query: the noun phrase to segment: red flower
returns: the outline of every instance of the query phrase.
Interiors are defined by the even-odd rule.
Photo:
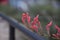
[[[28,14],[27,17],[27,22],[30,23],[31,18]]]
[[[38,22],[38,19],[39,15],[37,15],[34,19],[33,18],[34,22]]]
[[[31,19],[29,18],[31,18],[28,13],[23,13],[22,16],[22,21],[24,24],[26,20],[28,22],[29,24]]]
[[[60,29],[56,24],[55,27],[58,31],[60,34]]]
[[[54,37],[58,39],[60,38],[60,33],[55,33],[57,34],[52,34],[53,36]]]
[[[38,27],[36,25],[32,25],[32,27],[31,27],[34,31],[38,32]]]
[[[57,33],[52,35],[56,38],[60,38],[60,29],[56,24],[55,27],[57,29]]]
[[[24,13],[22,15],[22,22],[25,23],[26,18],[27,20],[27,15],[28,14]]]
[[[32,24],[31,24],[33,29],[37,31],[35,32],[38,32],[38,28],[40,27],[40,21],[38,20],[38,16],[40,15],[38,15],[33,19]]]
[[[40,15],[38,15],[33,19],[32,24],[32,25],[36,25],[39,20],[38,21],[38,16]]]
[[[52,21],[49,21],[51,22],[46,25],[46,28],[49,32],[51,25],[52,27]]]
[[[40,28],[40,21],[38,20],[38,16],[40,15],[37,15],[33,20],[31,25],[34,25],[31,27],[35,28],[33,27],[37,26],[37,31],[39,26]]]
[[[40,26],[40,21],[38,20],[38,17],[39,15],[36,16],[35,18],[33,19],[33,22],[32,21],[31,28],[35,31],[38,32],[38,26]],[[22,22],[25,23],[26,20],[28,22],[29,25],[31,21],[31,17],[28,15],[28,13],[24,13],[22,14]],[[39,25],[37,26],[37,25]]]
[[[56,34],[52,34],[54,38],[58,38],[58,35]]]
[[[40,21],[37,23],[32,22],[31,26],[32,24],[32,29],[36,31],[37,33],[38,31],[39,26],[40,28]]]

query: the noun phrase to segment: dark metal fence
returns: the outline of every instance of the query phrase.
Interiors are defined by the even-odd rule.
[[[1,13],[0,12],[0,17],[1,17],[8,21],[10,25],[10,31],[9,36],[10,34],[10,39],[8,40],[15,40],[15,28],[16,28],[21,31],[25,34],[30,37],[34,40],[46,40],[46,38],[38,35],[38,34],[35,33],[30,31],[27,29],[23,27],[21,27],[23,26],[19,24],[13,20],[12,20],[7,16]]]

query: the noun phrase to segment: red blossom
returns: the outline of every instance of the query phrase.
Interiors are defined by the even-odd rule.
[[[31,24],[33,29],[37,29],[35,30],[38,31],[38,27],[40,27],[40,21],[38,20],[38,16],[40,15],[38,15],[33,19],[32,24]]]
[[[37,15],[34,19],[34,21],[36,21],[37,23],[39,15]]]
[[[60,38],[60,33],[55,33],[57,34],[53,34],[52,33],[53,37],[57,38]]]
[[[34,21],[33,20],[31,24],[33,25],[36,25],[36,22]]]
[[[46,28],[49,32],[51,25],[52,27],[52,21],[49,21],[51,22],[46,25]]]
[[[38,31],[39,26],[40,28],[40,21],[37,23],[32,22],[31,26],[32,24],[32,29],[36,31],[37,33]]]
[[[55,27],[57,29],[57,33],[52,35],[56,38],[60,38],[60,29],[56,24]]]
[[[54,38],[58,38],[58,35],[56,34],[52,34]]]
[[[56,24],[55,27],[58,31],[60,34],[60,29]]]
[[[31,19],[29,18],[31,18],[28,13],[23,13],[22,16],[22,21],[24,24],[26,20],[28,22],[29,24]]]
[[[39,20],[38,19],[39,15],[38,15],[33,19],[32,24],[32,25],[36,24],[35,25],[38,23],[39,25]]]
[[[35,31],[38,32],[38,26],[40,26],[40,21],[38,20],[38,17],[39,15],[36,16],[33,20],[32,24],[31,24],[31,28]],[[29,25],[31,21],[31,18],[28,13],[24,13],[22,14],[22,22],[25,23],[26,20],[28,22]],[[39,25],[37,26],[37,25]]]
[[[25,23],[26,18],[27,20],[27,15],[28,14],[24,13],[22,15],[22,22]]]
[[[27,22],[30,23],[31,21],[30,22],[31,18],[28,14],[27,18]]]
[[[31,27],[34,31],[38,32],[38,27],[36,25],[32,25],[32,27]]]

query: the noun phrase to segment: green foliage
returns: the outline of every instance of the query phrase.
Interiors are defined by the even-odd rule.
[[[2,6],[1,4],[0,8],[0,12],[2,12],[7,15],[12,17],[20,21],[21,21],[21,16],[22,12],[17,10],[18,9],[11,8],[11,7],[7,5],[8,6]]]

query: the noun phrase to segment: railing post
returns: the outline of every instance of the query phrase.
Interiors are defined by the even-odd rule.
[[[15,28],[10,25],[10,27],[9,32],[10,30],[9,36],[9,40],[15,40]]]

